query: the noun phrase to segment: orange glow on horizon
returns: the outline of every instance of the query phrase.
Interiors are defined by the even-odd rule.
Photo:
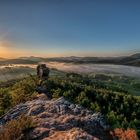
[[[0,41],[0,57],[7,58],[18,58],[16,57],[26,56],[27,55],[28,57],[29,54],[30,53],[20,48],[15,47],[13,43],[6,41]]]
[[[108,56],[112,57],[117,56],[122,56],[124,55],[122,51],[122,53],[118,52],[119,53],[107,52],[102,53],[100,52],[83,52],[78,51],[76,52],[75,50],[67,51],[57,52],[57,50],[52,50],[44,49],[43,51],[39,51],[40,49],[38,48],[34,49],[33,46],[31,50],[30,47],[18,47],[16,46],[20,46],[15,43],[7,41],[0,41],[0,57],[7,58],[11,58],[26,57],[30,56],[41,57],[62,57],[75,56],[79,56],[83,57],[85,56],[94,57],[92,56],[97,57],[104,57]],[[20,44],[23,46],[31,46],[28,44]],[[133,54],[128,52],[128,54],[125,53],[125,55]],[[27,49],[28,48],[30,49]]]

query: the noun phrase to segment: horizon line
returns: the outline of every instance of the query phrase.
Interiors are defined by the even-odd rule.
[[[38,55],[29,55],[25,56],[11,57],[0,57],[0,59],[12,59],[27,58],[33,57],[38,58],[58,58],[73,57],[81,57],[79,58],[86,57],[95,57],[106,58],[110,58],[125,57],[132,56],[138,54],[140,54],[140,52],[136,52],[138,53],[130,53],[122,55],[118,56],[120,55],[116,56],[98,56],[88,55],[90,56],[86,55],[82,55],[84,56],[78,55],[74,55],[60,56],[47,56],[49,57],[45,56],[42,56],[42,57]]]

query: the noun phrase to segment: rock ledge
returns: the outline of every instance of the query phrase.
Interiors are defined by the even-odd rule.
[[[107,131],[109,127],[106,123],[103,117],[100,113],[94,113],[91,111],[79,105],[73,104],[68,101],[63,97],[60,98],[55,100],[54,99],[50,100],[48,100],[44,94],[40,94],[36,99],[22,103],[16,106],[10,110],[3,116],[0,119],[0,124],[1,128],[6,122],[17,118],[22,114],[24,113],[26,115],[32,116],[37,125],[36,128],[34,128],[30,134],[30,138],[32,139],[43,140],[110,140],[109,135]]]

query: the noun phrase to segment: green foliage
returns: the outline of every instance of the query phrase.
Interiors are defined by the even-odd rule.
[[[52,90],[53,94],[53,98],[57,98],[61,96],[62,96],[62,92],[60,88],[56,89],[57,90],[53,89]]]
[[[6,112],[9,108],[11,105],[11,96],[9,92],[9,89],[7,88],[2,88],[4,89],[0,89],[0,116]]]
[[[79,93],[79,97],[78,95],[76,99],[77,103],[78,103],[86,107],[89,107],[90,106],[90,102],[87,96],[86,97],[86,93],[83,91]]]
[[[25,101],[33,99],[36,95],[37,93],[35,92],[36,86],[36,77],[34,80],[30,77],[29,77],[27,78],[26,78],[16,83],[12,86],[8,88],[1,88],[0,91],[0,116],[4,114],[9,108],[22,102],[26,102]]]
[[[71,73],[67,73],[69,74],[57,75],[52,75],[47,81],[43,83],[43,86],[47,87],[49,93],[55,98],[57,98],[63,96],[72,102],[80,104],[88,108],[93,110],[95,112],[100,112],[105,115],[105,116],[110,124],[113,128],[134,128],[139,134],[140,135],[140,100],[140,96],[134,96],[127,91],[123,86],[124,85],[120,84],[122,81],[126,84],[130,83],[138,88],[139,88],[134,79],[129,79],[126,77],[117,77],[97,75],[83,75]],[[10,107],[17,104],[21,102],[24,102],[33,98],[34,98],[37,81],[36,77],[30,77],[16,83],[12,87],[0,89],[0,115],[1,115],[6,112],[9,108]],[[115,77],[115,81],[114,83],[114,79]],[[130,82],[133,81],[132,83]]]
[[[139,115],[140,117],[140,97],[138,96],[134,96],[130,94],[124,89],[123,90],[123,86],[119,86],[119,80],[123,81],[128,82],[126,77],[124,77],[118,78],[118,83],[115,88],[110,86],[107,86],[104,82],[100,81],[97,81],[97,79],[100,80],[102,79],[102,75],[94,77],[88,75],[70,74],[70,73],[65,76],[59,77],[54,76],[50,77],[48,82],[51,86],[50,91],[53,95],[54,97],[58,97],[63,96],[69,100],[82,105],[91,109],[94,111],[104,113],[108,121],[113,128],[133,128],[137,130],[138,133],[140,129],[139,127],[140,121]],[[103,80],[107,80],[108,76],[107,78],[104,75]],[[109,76],[109,81],[113,82],[113,77],[112,80]]]
[[[24,102],[33,98],[35,94],[35,90],[36,86],[35,81],[31,80],[33,79],[28,78],[26,79],[25,79],[19,82],[14,85],[13,86],[11,89],[11,93],[10,91],[12,99],[12,104],[14,105],[18,104],[22,102]]]

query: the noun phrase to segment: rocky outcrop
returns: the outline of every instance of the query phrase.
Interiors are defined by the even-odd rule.
[[[42,93],[39,97],[31,101],[17,105],[6,113],[5,115],[0,118],[0,122],[1,128],[6,122],[17,118],[22,114],[24,113],[26,115],[32,116],[33,120],[36,122],[36,126],[30,133],[30,137],[31,139],[44,140],[107,140],[111,139],[108,134],[107,131],[109,127],[108,124],[107,126],[103,117],[100,113],[95,113],[79,105],[73,104],[63,98],[48,100],[46,96]]]

